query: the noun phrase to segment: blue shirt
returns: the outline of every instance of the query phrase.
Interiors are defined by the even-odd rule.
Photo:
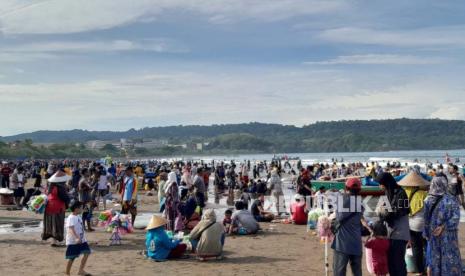
[[[125,188],[123,198],[124,201],[129,201],[132,199],[132,195],[134,187],[134,178],[132,177],[129,179],[128,180],[125,176],[124,182],[125,180]]]
[[[333,241],[332,248],[337,251],[344,254],[362,256],[362,239],[361,232],[362,228],[361,221],[363,214],[364,209],[362,205],[361,212],[357,212],[349,218],[345,220],[337,232]],[[353,212],[344,212],[336,211],[336,219],[341,220],[346,217],[350,216]],[[343,200],[343,204],[344,208],[350,208],[350,198],[348,195],[344,195]],[[360,195],[357,199],[357,201],[361,200]],[[353,196],[353,200],[355,203],[355,199]]]
[[[114,166],[110,166],[112,167],[108,168],[108,173],[109,173],[115,177],[116,177],[116,168]]]
[[[146,235],[146,241],[147,255],[151,258],[160,261],[166,260],[168,257],[172,249],[176,248],[181,241],[174,241],[170,239],[163,228],[164,227],[159,227],[154,229],[149,230]]]

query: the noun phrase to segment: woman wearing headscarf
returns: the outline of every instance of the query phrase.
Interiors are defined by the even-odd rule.
[[[181,182],[187,183],[186,184],[186,185],[189,189],[193,184],[193,181],[191,173],[189,167],[185,166],[182,171]]]
[[[409,215],[410,211],[408,197],[406,193],[398,184],[394,178],[390,173],[381,173],[376,179],[380,186],[384,191],[390,206],[387,210],[380,212],[379,216],[382,221],[386,222],[388,230],[388,237],[390,241],[390,245],[388,254],[389,272],[390,275],[403,276],[407,274],[405,259],[406,248],[407,244],[410,239]]]
[[[168,175],[168,179],[165,185],[165,207],[164,214],[168,221],[168,230],[175,231],[175,220],[179,215],[178,206],[180,202],[180,199],[176,173],[172,171]]]
[[[440,275],[461,275],[462,270],[461,263],[461,257],[458,242],[458,227],[460,219],[460,206],[456,197],[447,193],[447,189],[448,185],[447,178],[443,176],[433,178],[428,196],[425,201],[425,223],[424,236],[427,240],[427,262],[428,274],[433,276]]]
[[[200,260],[204,260],[207,258],[211,258],[220,257],[222,254],[223,246],[224,244],[225,232],[224,228],[222,224],[216,221],[216,215],[214,210],[208,209],[203,213],[202,219],[196,227],[191,231],[190,236],[192,244],[195,249],[197,255]]]
[[[159,176],[158,189],[158,199],[160,207],[160,212],[163,212],[164,208],[165,200],[165,186],[167,182],[168,176],[166,172],[161,172]]]
[[[285,202],[283,197],[282,182],[278,172],[278,168],[276,166],[271,172],[271,176],[269,180],[269,187],[271,191],[271,195],[272,195],[275,201],[276,209],[279,216],[280,213],[280,201],[281,199],[284,204],[282,210],[286,210]]]
[[[419,173],[412,171],[399,182],[399,185],[402,186],[406,193],[409,200],[410,209],[409,218],[410,234],[411,238],[410,240],[413,256],[413,261],[416,268],[415,272],[421,275],[425,273],[424,256],[425,241],[423,237],[424,223],[424,201],[428,194],[427,188],[429,187],[430,183],[422,177]]]
[[[49,238],[53,238],[52,246],[55,247],[60,246],[57,242],[62,242],[64,238],[64,232],[65,210],[66,210],[70,200],[65,187],[65,183],[70,180],[69,176],[61,170],[60,170],[48,179],[49,185],[47,193],[47,203],[44,214],[42,238],[44,240],[48,240]]]

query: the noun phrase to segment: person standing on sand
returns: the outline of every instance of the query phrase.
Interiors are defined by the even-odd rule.
[[[380,219],[387,223],[388,231],[388,236],[390,240],[390,244],[388,256],[389,270],[389,275],[403,276],[407,275],[405,256],[407,244],[410,239],[409,215],[410,211],[409,200],[406,193],[398,184],[394,178],[390,173],[382,173],[375,179],[380,184],[380,188],[384,190],[387,198],[390,204],[391,210],[384,210],[379,213]]]
[[[347,267],[350,261],[351,270],[354,276],[362,276],[362,237],[361,233],[362,229],[363,213],[364,209],[361,203],[361,196],[359,195],[361,188],[361,181],[357,178],[349,178],[345,185],[347,194],[339,198],[343,200],[342,205],[344,209],[349,209],[350,207],[355,205],[356,209],[348,212],[343,212],[340,210],[336,210],[335,215],[335,219],[338,223],[339,227],[335,231],[335,236],[331,247],[334,251],[333,264],[333,276],[345,276]]]
[[[80,203],[81,201],[83,212],[82,217],[84,224],[84,229],[87,222],[88,231],[94,231],[91,225],[91,220],[93,212],[94,206],[93,208],[93,203],[91,199],[91,193],[90,176],[88,168],[83,168],[80,172],[81,177],[80,178],[78,186],[78,199]]]
[[[4,162],[1,169],[2,183],[2,187],[5,188],[10,188],[10,175],[12,172],[12,170],[7,162]]]
[[[301,171],[301,173],[297,181],[297,193],[305,197],[310,196],[312,195],[311,184],[311,175],[309,169],[306,169],[302,168]]]
[[[132,167],[128,166],[125,171],[125,174],[122,180],[122,184],[120,188],[120,191],[122,199],[122,209],[121,214],[131,214],[132,222],[133,226],[137,215],[137,201],[138,183],[137,179],[134,175]]]
[[[450,194],[457,197],[457,199],[463,208],[465,209],[465,199],[463,189],[463,179],[459,172],[458,167],[457,165],[449,165],[448,171],[451,176],[450,182],[448,186],[448,190]]]
[[[282,183],[281,179],[279,175],[279,169],[275,167],[276,168],[273,168],[271,172],[271,176],[269,180],[269,182],[271,193],[274,199],[278,217],[280,214],[280,206],[281,200],[284,204],[282,205],[284,205],[282,210],[286,213],[286,209],[282,187]]]
[[[162,171],[159,176],[158,189],[158,200],[160,207],[160,211],[161,213],[164,209],[165,199],[165,187],[167,179],[168,174],[164,171]]]
[[[165,185],[165,207],[164,214],[168,221],[168,230],[175,231],[175,221],[179,214],[178,205],[179,207],[180,201],[179,191],[178,187],[176,173],[172,171],[168,175],[168,179]]]
[[[206,189],[203,177],[203,169],[199,167],[197,170],[197,174],[194,178],[193,184],[195,188],[196,197],[198,198],[200,207],[202,208],[205,207],[205,197]]]
[[[79,275],[91,276],[92,275],[84,271],[88,257],[91,252],[90,248],[88,244],[85,236],[83,223],[82,219],[79,215],[82,210],[82,205],[79,201],[75,201],[70,207],[72,213],[68,217],[66,221],[66,244],[67,248],[66,252],[65,257],[68,261],[67,263],[65,275],[70,275],[71,270],[73,262],[77,258],[82,254],[84,255],[81,262],[78,274]]]
[[[426,242],[423,237],[424,223],[424,201],[428,194],[427,188],[430,184],[427,180],[423,179],[419,174],[414,171],[412,171],[398,183],[403,187],[408,196],[410,208],[409,218],[410,234],[411,237],[410,242],[413,254],[413,260],[417,269],[416,273],[422,276],[425,271],[424,252]]]
[[[65,211],[67,208],[70,200],[65,187],[65,183],[70,180],[70,177],[61,170],[59,170],[48,179],[49,185],[47,194],[47,199],[48,199],[44,214],[42,240],[48,240],[49,238],[53,238],[52,247],[61,246],[58,242],[62,242],[64,238],[64,231]]]
[[[24,186],[26,182],[26,178],[24,174],[24,170],[22,166],[18,166],[13,173],[11,177],[10,186],[14,193],[13,194],[15,199],[15,203],[18,208],[22,208],[21,200],[25,195],[25,193]]]
[[[449,276],[462,275],[462,267],[460,251],[458,241],[458,228],[460,220],[460,205],[455,197],[447,193],[447,179],[443,176],[433,178],[430,188],[428,196],[425,201],[425,223],[424,236],[427,240],[427,259],[426,263],[428,268],[428,275],[445,275]]]

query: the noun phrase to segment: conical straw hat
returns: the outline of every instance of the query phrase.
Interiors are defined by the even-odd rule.
[[[48,182],[51,183],[63,183],[68,181],[72,178],[71,177],[67,175],[67,174],[60,170],[57,172],[48,179]]]
[[[147,227],[146,226],[146,230],[149,230],[157,228],[161,226],[163,226],[167,224],[168,222],[167,220],[159,216],[155,215],[153,215]]]
[[[398,184],[401,186],[408,187],[425,187],[430,185],[430,182],[426,180],[416,172],[413,171],[411,172],[401,180],[400,180]]]

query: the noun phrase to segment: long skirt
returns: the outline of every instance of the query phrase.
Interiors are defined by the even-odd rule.
[[[44,219],[43,224],[44,224],[42,236],[42,240],[46,240],[50,238],[54,238],[56,240],[60,242],[64,240],[64,228],[65,216],[65,212],[60,212],[62,213],[54,214],[50,214],[44,213]]]

